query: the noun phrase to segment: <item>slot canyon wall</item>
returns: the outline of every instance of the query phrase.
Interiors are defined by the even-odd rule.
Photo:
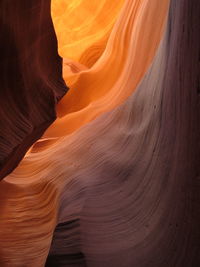
[[[115,3],[111,0],[92,1],[42,0],[32,1],[18,0],[11,5],[9,0],[3,0],[0,4],[0,30],[2,34],[1,51],[1,103],[0,148],[1,162],[0,203],[1,207],[0,220],[0,266],[10,267],[35,266],[148,267],[200,267],[200,156],[199,152],[200,70],[200,2],[196,0],[122,0]]]

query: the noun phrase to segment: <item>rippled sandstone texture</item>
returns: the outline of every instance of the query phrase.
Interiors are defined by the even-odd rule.
[[[43,133],[56,117],[55,106],[58,100],[63,96],[67,89],[62,79],[62,62],[57,52],[57,42],[50,14],[50,0],[19,0],[15,1],[1,0],[0,5],[0,32],[1,36],[0,49],[1,50],[0,57],[0,115],[1,119],[0,130],[0,179],[7,175],[20,161],[28,149]]]
[[[0,219],[0,261],[2,266],[47,266],[138,267],[196,267],[200,265],[199,242],[200,205],[199,150],[199,50],[200,43],[199,28],[200,2],[196,0],[188,1],[171,0],[168,17],[167,1],[132,1],[126,0],[112,31],[120,26],[120,16],[126,17],[128,23],[123,24],[123,31],[132,45],[127,52],[129,66],[125,71],[121,85],[122,95],[129,90],[130,94],[110,110],[106,110],[107,102],[102,103],[103,112],[98,114],[97,118],[92,117],[89,123],[76,124],[71,134],[67,134],[69,125],[59,121],[69,114],[63,100],[58,108],[58,119],[45,133],[45,138],[38,141],[30,150],[15,171],[5,178],[0,185],[1,210]],[[143,63],[141,69],[143,74],[136,84],[132,83],[135,70],[135,64],[139,64],[135,55],[133,65],[132,60],[136,47],[131,36],[135,36],[134,27],[128,27],[130,21],[137,22],[137,18],[142,18],[148,5],[149,14],[160,15],[157,5],[163,8],[163,16],[160,20],[160,31],[166,15],[167,21],[162,31],[148,42],[148,46],[157,43],[158,46],[151,55],[152,60],[145,69]],[[71,77],[75,75],[81,76],[84,71],[74,58],[70,63],[77,66],[76,75],[64,65],[64,79],[77,83]],[[134,9],[140,15],[134,16],[132,12],[128,18],[125,6],[130,5],[143,3],[143,8]],[[86,80],[90,84],[96,74],[90,66],[85,65],[89,74]],[[106,52],[95,59],[97,64],[103,64]],[[137,32],[146,29],[150,35],[151,26],[146,28],[146,19]],[[109,39],[106,43],[106,47],[110,43],[111,48],[117,44]],[[109,104],[113,97],[106,93],[105,97]],[[76,110],[70,114],[78,118]],[[119,64],[119,74],[124,66]],[[108,89],[112,91],[115,80]],[[138,45],[143,46],[143,38]],[[104,70],[98,67],[99,74]],[[94,99],[90,97],[91,105]]]

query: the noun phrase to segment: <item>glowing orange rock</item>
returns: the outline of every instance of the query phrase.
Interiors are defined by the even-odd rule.
[[[66,58],[64,62],[63,74],[64,78],[70,89],[68,93],[59,104],[57,109],[59,118],[55,121],[45,133],[44,137],[57,137],[72,133],[83,125],[89,122],[105,112],[110,110],[119,105],[130,96],[142,78],[153,59],[162,36],[168,10],[169,0],[141,0],[126,0],[120,13],[116,20],[113,28],[108,40],[104,51],[95,64],[88,68],[86,61],[85,66],[79,61],[80,53],[84,53],[84,49],[90,45],[91,52],[93,43],[91,39],[107,34],[107,28],[101,27],[97,25],[96,16],[104,21],[107,8],[106,3],[111,5],[112,1],[103,1],[101,13],[95,14],[96,10],[96,5],[85,6],[82,1],[73,1],[68,4],[62,1],[63,9],[74,11],[76,5],[80,4],[78,11],[85,16],[91,14],[94,25],[91,32],[96,29],[97,34],[94,36],[90,34],[87,42],[85,38],[79,39],[77,52],[74,54],[76,43],[72,47],[67,44],[69,39],[65,32],[65,27],[71,30],[71,41],[77,38],[78,34],[82,36],[87,34],[78,27],[82,18],[74,17],[73,24],[73,28],[67,20],[64,10],[58,20],[56,16],[56,1],[54,0],[52,13],[55,27],[58,36],[59,46],[60,55],[67,58],[71,52],[72,60]],[[109,16],[105,18],[109,21]],[[60,11],[61,5],[57,12]]]

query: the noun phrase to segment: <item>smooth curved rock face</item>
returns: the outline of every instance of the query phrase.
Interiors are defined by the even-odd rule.
[[[81,105],[79,100],[76,107],[81,112],[92,106],[90,118],[82,121],[74,107],[65,107],[65,98],[58,108],[59,117],[45,133],[45,139],[38,140],[25,156],[18,167],[0,183],[0,265],[7,267],[18,266],[45,266],[134,267],[196,267],[200,265],[199,242],[200,205],[199,152],[199,77],[199,50],[200,44],[199,25],[200,2],[196,0],[172,0],[168,3],[160,0],[147,0],[139,1],[127,0],[112,30],[110,37],[106,43],[105,51],[96,61],[97,68],[84,66],[79,62],[70,62],[70,70],[63,66],[64,78],[75,84],[80,84],[79,77],[89,85],[94,82],[94,78],[104,73],[104,62],[110,58],[114,60],[113,54],[118,41],[128,40],[126,56],[120,51],[126,62],[126,66],[119,64],[116,71],[124,75],[116,76],[112,72],[107,73],[116,77],[111,84],[100,79],[102,90],[106,88],[103,102],[92,95],[92,86],[87,91],[91,93],[88,101]],[[137,39],[134,33],[140,34],[145,31],[151,38],[147,44],[156,49],[146,54],[152,59],[140,65],[135,54],[138,46],[143,47],[145,38]],[[148,13],[148,20],[158,13],[160,34],[150,35],[152,28],[146,26],[146,20],[141,24],[141,19]],[[136,66],[140,66],[141,76],[137,83],[133,83]],[[137,8],[127,16],[125,5],[132,7],[133,3],[138,3]],[[116,88],[122,89],[114,100],[109,92],[115,92]],[[122,26],[123,31],[115,40],[113,34]],[[110,110],[106,109],[112,101],[118,102]],[[74,93],[74,87],[68,94],[68,101]],[[130,27],[129,21],[140,28]],[[163,10],[163,17],[159,17],[161,13],[157,5]],[[122,18],[123,27],[119,22]]]
[[[1,52],[0,57],[0,114],[1,118],[0,131],[0,178],[2,178],[12,171],[22,158],[28,149],[43,133],[56,117],[55,106],[57,102],[67,90],[62,77],[62,62],[57,52],[57,42],[50,14],[50,0],[20,0],[14,1],[2,0],[0,3],[0,33],[1,37],[0,48]]]
[[[199,149],[198,145],[199,123],[199,94],[198,90],[199,74],[199,52],[200,42],[198,16],[200,9],[200,3],[196,1],[172,1],[170,7],[166,31],[153,63],[133,95],[119,108],[101,117],[83,129],[75,139],[67,148],[75,153],[74,158],[79,160],[77,167],[70,167],[69,175],[71,179],[71,183],[63,188],[57,226],[54,233],[52,244],[46,266],[72,266],[70,255],[74,254],[74,263],[78,266],[106,266],[129,267],[164,266],[168,267],[181,266],[187,267],[200,265],[199,241],[199,230],[200,216],[198,211],[200,207],[199,190]],[[82,143],[81,157],[76,148],[72,149],[80,138]],[[81,260],[79,254],[83,252]]]

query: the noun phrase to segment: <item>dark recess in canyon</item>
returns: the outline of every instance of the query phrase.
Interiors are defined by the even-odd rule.
[[[1,37],[0,48],[0,104],[1,108],[0,115],[1,119],[0,126],[0,179],[9,174],[18,164],[28,149],[43,133],[48,126],[53,122],[56,117],[55,106],[57,102],[64,94],[68,90],[62,78],[62,61],[57,52],[57,42],[50,13],[50,0],[18,0],[14,1],[4,0],[0,0],[0,33]]]

